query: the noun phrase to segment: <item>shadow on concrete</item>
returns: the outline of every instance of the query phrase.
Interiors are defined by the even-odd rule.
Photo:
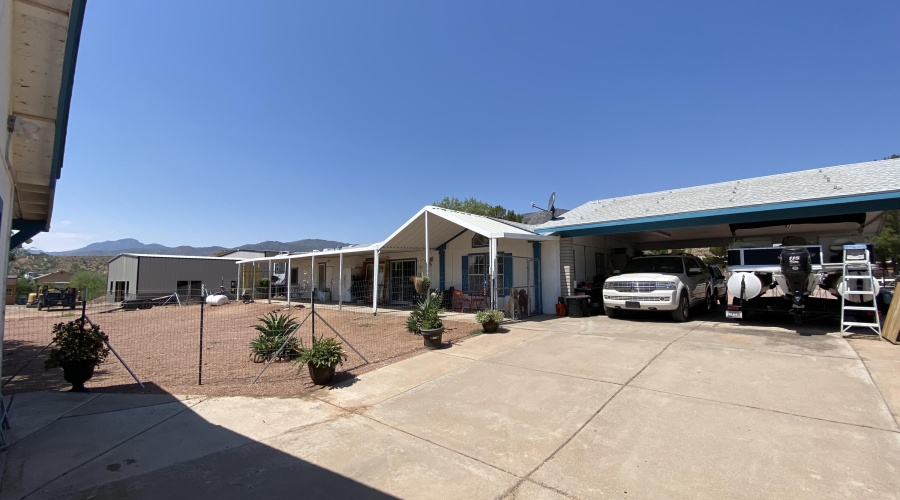
[[[147,395],[51,393],[32,393],[28,401],[13,408],[11,415],[13,431],[33,414],[56,413],[47,422],[4,449],[5,458],[0,498],[45,498],[142,499],[173,498],[345,498],[388,499],[394,497],[307,461],[207,421],[190,408],[198,401],[182,400],[170,394]]]

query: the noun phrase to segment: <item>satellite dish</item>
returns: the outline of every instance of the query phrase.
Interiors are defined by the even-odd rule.
[[[550,197],[548,204],[548,208],[546,210],[537,206],[534,202],[531,203],[531,207],[543,211],[551,213],[551,220],[555,219],[555,205],[554,207],[556,193],[554,191]]]

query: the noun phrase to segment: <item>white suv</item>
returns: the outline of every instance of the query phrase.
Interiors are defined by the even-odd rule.
[[[611,318],[619,317],[623,310],[671,311],[673,319],[677,321],[687,321],[690,314],[690,308],[703,303],[707,311],[715,309],[716,299],[709,270],[697,257],[687,254],[671,255],[649,256],[636,258],[629,262],[620,274],[607,279],[603,287],[603,297],[606,314]]]

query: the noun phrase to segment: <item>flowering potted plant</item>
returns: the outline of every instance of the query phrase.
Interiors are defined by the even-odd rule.
[[[491,309],[488,309],[477,312],[476,316],[476,321],[482,324],[483,329],[485,333],[495,333],[499,327],[499,323],[504,319],[504,314],[502,311]]]

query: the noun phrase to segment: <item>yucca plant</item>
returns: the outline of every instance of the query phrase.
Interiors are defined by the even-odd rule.
[[[280,314],[273,311],[258,319],[260,323],[252,327],[260,333],[258,337],[249,343],[251,354],[255,361],[259,362],[269,358],[281,349],[280,357],[288,359],[296,357],[301,351],[297,338],[288,336],[298,325],[297,321],[288,313]]]

